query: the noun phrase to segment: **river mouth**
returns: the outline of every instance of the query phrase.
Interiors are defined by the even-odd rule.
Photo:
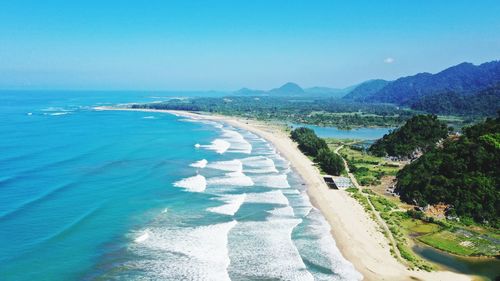
[[[464,257],[453,255],[433,248],[422,243],[416,243],[412,248],[414,252],[423,258],[444,268],[455,272],[479,276],[486,280],[500,280],[500,259],[494,258]]]

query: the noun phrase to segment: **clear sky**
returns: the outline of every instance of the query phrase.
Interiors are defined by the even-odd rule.
[[[314,86],[343,87],[369,79],[378,78],[391,79],[420,72],[435,72],[464,61],[479,63],[500,59],[500,0],[434,0],[298,1],[287,0],[209,1],[164,1],[89,0],[81,1],[1,0],[0,5],[0,88],[45,89],[100,89],[197,90],[201,89],[234,90],[243,87],[268,89],[292,80],[305,87]]]

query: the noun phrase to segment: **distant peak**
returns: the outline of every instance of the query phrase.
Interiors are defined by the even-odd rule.
[[[458,66],[474,66],[474,64],[469,62],[462,62],[462,63],[455,65]]]
[[[476,67],[473,63],[467,62],[463,62],[454,66],[449,67],[448,69],[465,68],[472,68]]]
[[[280,90],[295,91],[304,92],[304,89],[297,84],[292,82],[287,82],[289,83],[282,84],[284,85],[278,88]]]
[[[274,93],[283,94],[302,94],[305,92],[303,88],[302,88],[297,84],[292,82],[288,82],[286,83],[280,87],[272,90],[270,92]]]
[[[298,88],[303,89],[297,84],[292,82],[288,82],[286,83],[279,88]]]

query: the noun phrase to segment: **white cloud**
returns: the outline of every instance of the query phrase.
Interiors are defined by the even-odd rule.
[[[388,58],[384,59],[384,63],[389,64],[393,63],[395,60],[395,59],[391,57],[386,57]]]

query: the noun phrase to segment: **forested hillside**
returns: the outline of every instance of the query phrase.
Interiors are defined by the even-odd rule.
[[[421,73],[411,76],[403,77],[393,81],[375,80],[368,81],[360,85],[343,98],[360,102],[379,103],[390,103],[410,107],[414,109],[437,114],[446,114],[484,116],[495,116],[496,111],[500,109],[500,94],[498,89],[500,84],[500,61],[493,61],[476,66],[470,63],[463,63],[449,68],[435,74]]]
[[[380,79],[376,79],[374,80],[370,80],[362,83],[353,89],[351,92],[344,96],[344,99],[348,100],[363,101],[368,97],[376,93],[382,89],[390,83],[390,81],[388,81]]]
[[[448,92],[465,93],[473,94],[490,87],[496,86],[500,81],[500,61],[493,61],[476,66],[470,63],[463,63],[449,68],[436,74],[422,73],[413,76],[405,77],[393,81],[376,93],[365,99],[374,102],[384,102],[410,106],[424,96],[435,94]]]
[[[436,94],[422,97],[422,98],[410,106],[411,108],[417,110],[435,114],[448,115],[458,114],[461,115],[467,115],[494,116],[500,108],[500,83],[499,85],[483,90],[478,93],[473,95],[453,92],[449,92],[440,94]]]
[[[490,224],[498,228],[500,215],[500,118],[489,119],[484,122],[465,129],[464,134],[458,138],[450,138],[445,141],[442,146],[434,148],[415,161],[408,165],[399,172],[397,176],[398,181],[396,190],[404,201],[421,205],[441,203],[450,204],[450,209],[448,213],[452,215],[456,214],[464,219],[472,219],[477,222]]]
[[[435,146],[438,141],[446,137],[448,133],[448,129],[446,125],[437,119],[437,116],[433,115],[419,115],[413,117],[406,122],[406,124],[386,135],[382,138],[376,141],[369,149],[370,152],[378,156],[384,156],[386,155],[396,157],[411,158],[413,153],[416,151],[424,152]]]

